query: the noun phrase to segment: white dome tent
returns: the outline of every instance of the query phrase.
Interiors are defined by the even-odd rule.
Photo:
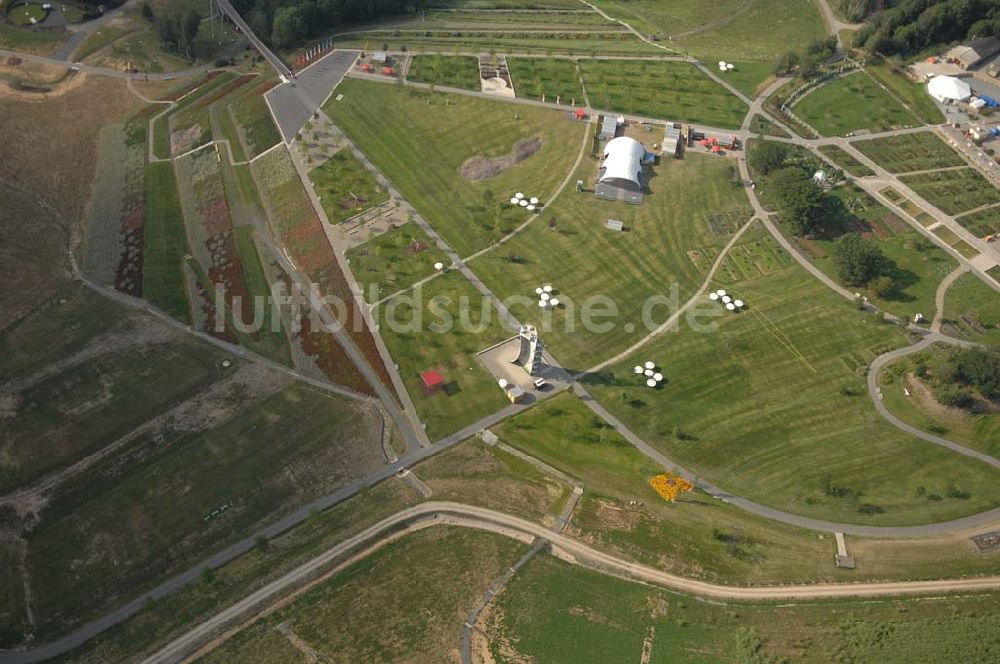
[[[930,80],[927,86],[928,92],[933,98],[942,103],[955,102],[961,102],[967,100],[971,95],[971,87],[964,81],[955,77],[939,75]]]

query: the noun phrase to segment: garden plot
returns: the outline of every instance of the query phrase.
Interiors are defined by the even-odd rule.
[[[206,74],[203,78],[168,95],[165,99],[178,102],[153,122],[153,152],[156,157],[164,159],[181,154],[210,141],[212,136],[208,106],[199,103],[203,100],[215,98],[214,93],[241,79],[228,72],[213,71]]]
[[[133,121],[127,124],[113,124],[102,130],[98,164],[93,189],[93,203],[85,234],[83,268],[97,280],[129,295],[141,297],[143,290],[143,237],[146,200],[145,196],[146,130],[143,121]]]
[[[917,174],[901,177],[901,181],[911,188],[917,194],[949,215],[956,215],[981,206],[995,204],[1000,197],[1000,191],[972,168],[960,168],[962,169]]]
[[[175,164],[181,186],[181,199],[191,251],[195,260],[191,266],[198,276],[198,289],[205,307],[204,331],[232,340],[236,336],[234,320],[241,323],[253,320],[252,304],[246,285],[239,253],[233,233],[233,226],[223,185],[217,149],[205,149],[176,160]],[[225,331],[217,329],[216,313],[225,317]],[[225,312],[216,312],[217,301],[224,302]]]
[[[748,281],[767,276],[791,264],[792,259],[777,243],[775,239],[757,225],[748,232],[747,239],[733,246],[720,266],[715,278],[721,283],[729,284],[741,281]],[[707,274],[717,258],[719,251],[717,247],[708,247],[701,249],[688,250],[688,256],[700,272]]]
[[[579,72],[574,61],[567,59],[536,59],[511,57],[507,59],[510,73],[517,96],[535,99],[558,100],[562,103],[583,105],[584,99]]]
[[[719,85],[690,63],[669,61],[581,60],[579,64],[590,103],[594,107],[606,111],[685,122],[695,122],[723,128],[739,128],[748,108],[741,100]]]
[[[481,90],[479,63],[477,58],[469,56],[448,56],[435,54],[433,55],[417,55],[412,58],[407,73],[407,80],[449,87],[462,88],[477,91]]]
[[[891,173],[903,173],[966,165],[961,157],[943,141],[930,131],[912,133],[866,140],[853,141],[851,145]]]
[[[355,278],[362,287],[366,301],[373,302],[408,287],[435,272],[434,266],[440,261],[446,265],[450,262],[444,252],[434,245],[424,231],[414,222],[407,222],[374,237],[362,244],[351,248],[347,254]]]
[[[844,149],[836,145],[824,145],[818,147],[818,150],[830,159],[838,166],[854,177],[864,177],[874,175],[874,171],[859,161]]]
[[[272,151],[253,162],[252,169],[271,228],[287,251],[293,264],[315,283],[322,293],[345,303],[343,325],[385,386],[391,386],[391,381],[375,345],[375,341],[363,321],[347,282],[338,265],[332,248],[287,151],[281,148]],[[314,330],[307,316],[303,322],[298,338],[302,349],[330,379],[369,394],[371,389],[332,334],[319,330]]]
[[[955,218],[958,223],[975,235],[982,237],[1000,234],[1000,206],[996,206],[959,216]]]
[[[376,180],[374,175],[348,150],[342,149],[318,166],[310,171],[309,176],[329,221],[335,224],[356,216],[389,200],[389,194]]]

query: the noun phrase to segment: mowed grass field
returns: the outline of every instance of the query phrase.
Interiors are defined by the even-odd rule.
[[[901,331],[853,308],[795,266],[760,280],[731,286],[729,290],[749,304],[745,313],[720,317],[716,332],[700,333],[687,329],[660,337],[624,362],[587,380],[593,394],[638,434],[685,467],[726,490],[790,512],[842,522],[894,525],[941,521],[981,511],[998,505],[998,472],[987,465],[904,434],[881,419],[870,402],[863,376],[870,361],[878,354],[907,343]],[[648,359],[660,365],[666,380],[662,388],[651,390],[633,376],[632,367]],[[922,485],[928,493],[946,494],[954,486],[969,497],[930,502],[916,490]]]
[[[390,300],[378,309],[380,332],[394,360],[398,365],[401,376],[432,441],[454,432],[503,407],[508,402],[492,376],[477,359],[475,354],[514,334],[504,328],[492,307],[460,272],[452,272],[429,282],[421,287]],[[420,373],[438,369],[445,381],[444,390],[427,395],[423,391]]]
[[[813,40],[827,36],[825,25],[814,3],[780,0],[723,0],[708,5],[698,0],[680,0],[674,3],[657,0],[597,0],[595,4],[614,17],[625,20],[640,32],[659,35],[663,44],[711,63],[720,60],[773,60],[789,50],[801,51]]]
[[[483,627],[492,653],[502,653],[512,661],[534,661],[552,663],[634,661],[663,664],[706,662],[932,661],[938,659],[982,662],[991,658],[997,639],[983,636],[1000,630],[1000,618],[991,610],[998,598],[992,594],[924,599],[852,600],[787,604],[715,604],[604,575],[575,566],[548,555],[538,555],[524,566],[492,604],[493,610]]]
[[[930,130],[912,133],[865,140],[853,141],[851,145],[891,173],[904,173],[921,170],[926,170],[958,166],[966,164],[957,153]]]
[[[819,87],[803,97],[794,106],[795,113],[824,136],[835,136],[866,129],[874,132],[917,125],[919,120],[881,88],[875,80],[861,72],[840,77]]]
[[[341,150],[309,172],[309,177],[313,184],[329,221],[334,224],[361,213],[387,201],[389,197],[388,192],[379,186],[375,178],[349,150]]]
[[[945,297],[944,325],[952,327],[947,332],[981,343],[1000,346],[1000,294],[974,274],[967,274],[958,278],[949,288]]]
[[[175,175],[172,164],[167,162],[157,162],[146,165],[146,200],[143,241],[143,297],[173,317],[185,323],[190,323],[191,315],[184,273],[184,256],[188,253],[187,242]]]
[[[937,539],[865,539],[865,555],[856,554],[856,570],[839,570],[828,562],[836,547],[831,537],[817,538],[817,533],[760,517],[698,492],[683,494],[675,503],[667,503],[649,486],[650,477],[664,471],[595,415],[574,395],[563,393],[493,428],[501,440],[555,467],[583,484],[584,490],[567,533],[607,551],[689,577],[725,584],[933,578],[990,571],[992,563],[965,540],[947,535]],[[859,539],[848,538],[852,552]]]
[[[683,160],[664,160],[652,169],[643,205],[598,200],[593,193],[568,189],[530,226],[509,241],[469,263],[473,270],[503,299],[518,295],[526,300],[510,304],[511,312],[524,322],[540,325],[549,350],[568,368],[582,370],[618,352],[648,333],[641,316],[649,296],[669,296],[676,284],[678,306],[688,298],[705,277],[687,252],[722,246],[736,229],[750,219],[751,212],[742,188],[730,183],[730,163],[712,156],[690,154]],[[539,314],[533,290],[544,282],[553,284],[564,307]],[[592,319],[603,326],[610,322],[614,329],[604,330],[584,325],[584,306],[603,311],[602,299],[609,298],[617,309],[617,317]],[[595,162],[587,158],[575,176],[592,186],[595,175]],[[629,232],[616,233],[605,228],[607,219],[622,220]],[[667,308],[660,306],[650,312],[658,323],[668,318]]]
[[[969,167],[952,170],[901,176],[901,181],[908,186],[917,194],[949,215],[956,215],[984,205],[995,204],[1000,196],[1000,189],[994,186],[974,169]]]
[[[417,55],[413,57],[407,74],[407,80],[451,87],[477,90],[481,90],[479,64],[475,57],[467,56],[448,56],[435,54],[433,55]]]
[[[584,97],[580,79],[580,74],[574,61],[566,59],[519,58],[509,57],[507,62],[514,89],[518,97],[540,100],[544,95],[546,100],[555,101],[558,97],[562,103],[572,104],[575,99],[578,105],[582,105]]]
[[[448,528],[436,528],[412,534],[327,577],[293,602],[243,630],[201,660],[207,664],[247,660],[288,661],[285,657],[297,655],[278,626],[287,623],[294,638],[301,639],[320,656],[329,661],[439,661],[446,653],[457,652],[462,640],[463,620],[489,585],[522,555],[527,545],[495,534]]]
[[[501,205],[516,191],[523,191],[547,201],[569,172],[580,151],[588,126],[568,119],[564,112],[520,106],[463,96],[430,93],[365,81],[345,80],[339,90],[346,96],[340,101],[330,101],[324,109],[455,250],[462,256],[486,247],[527,219],[525,211],[505,208]],[[471,180],[460,174],[459,168],[473,156],[491,158],[509,154],[515,141],[538,137],[543,142],[540,151],[488,180]],[[379,108],[380,112],[372,115],[371,108]]]
[[[376,236],[364,243],[350,249],[346,253],[355,277],[364,290],[364,297],[369,302],[373,302],[412,285],[416,282],[434,273],[434,263],[441,262],[446,264],[450,262],[445,253],[436,247],[424,231],[414,222],[408,222],[403,225]]]
[[[694,122],[725,128],[738,128],[748,109],[742,101],[707,76],[694,65],[684,62],[669,61],[581,60],[579,64],[590,103],[595,108],[604,111],[677,121]]]
[[[372,416],[349,403],[304,385],[293,384],[243,404],[243,408],[219,424],[189,434],[179,431],[158,442],[144,435],[133,441],[132,457],[113,457],[99,463],[91,473],[65,485],[43,513],[41,524],[27,533],[32,584],[39,633],[49,634],[115,606],[125,598],[183,569],[230,542],[320,496],[333,491],[377,467],[381,462]]]

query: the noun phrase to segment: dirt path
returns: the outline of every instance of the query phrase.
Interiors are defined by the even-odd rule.
[[[911,596],[956,592],[995,591],[1000,589],[1000,575],[953,580],[758,586],[725,586],[682,577],[607,554],[560,533],[553,532],[540,524],[488,509],[450,502],[427,502],[400,511],[335,546],[203,622],[144,661],[148,664],[173,662],[192,654],[202,655],[209,651],[201,646],[208,642],[214,648],[242,629],[281,606],[286,606],[304,592],[350,563],[364,558],[391,541],[421,529],[438,525],[457,526],[487,531],[518,539],[547,540],[558,558],[600,573],[645,583],[696,596],[726,601],[805,600],[826,598]],[[339,564],[335,562],[361,547],[368,547]],[[213,634],[234,624],[239,625],[213,640]]]

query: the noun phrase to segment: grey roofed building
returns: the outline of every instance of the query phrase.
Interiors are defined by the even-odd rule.
[[[389,58],[388,54],[384,51],[373,51],[372,58],[373,62],[380,64],[385,64],[388,62]]]
[[[681,145],[681,134],[680,125],[676,123],[668,123],[666,129],[663,141],[661,147],[661,154],[678,157]]]
[[[603,119],[599,136],[600,140],[609,140],[614,138],[617,134],[618,121],[616,117],[612,116],[605,116]]]
[[[976,39],[967,44],[957,46],[949,50],[946,54],[946,58],[957,60],[960,66],[964,69],[969,69],[974,67],[993,55],[1000,52],[1000,39],[991,36],[982,38]]]

